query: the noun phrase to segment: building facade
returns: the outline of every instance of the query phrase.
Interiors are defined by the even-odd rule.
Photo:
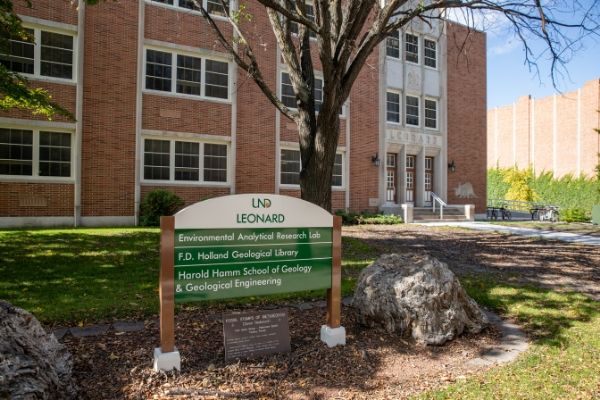
[[[299,197],[300,157],[296,125],[282,116],[218,43],[213,31],[187,0],[150,0],[105,2],[96,6],[74,5],[69,1],[39,0],[32,9],[14,5],[36,42],[13,42],[10,54],[0,56],[1,63],[29,78],[33,85],[48,88],[57,102],[74,113],[76,122],[60,117],[50,121],[14,109],[0,114],[0,226],[53,225],[132,225],[138,223],[139,205],[146,194],[157,187],[172,190],[189,204],[211,197],[239,193],[275,193]],[[385,41],[370,57],[357,80],[340,116],[340,135],[333,176],[333,209],[360,211],[396,210],[400,204],[428,205],[432,191],[451,204],[472,203],[480,213],[485,207],[486,136],[485,35],[455,24],[441,22],[432,26],[419,22]],[[253,41],[266,82],[288,105],[296,102],[263,6],[249,1],[245,10],[254,17],[244,27]],[[217,1],[204,0],[205,5],[228,36],[233,34]],[[322,83],[317,72],[316,95],[318,100]]]
[[[552,172],[557,178],[568,174],[594,176],[600,150],[600,136],[596,131],[600,126],[600,78],[587,82],[576,91],[535,99],[530,96],[521,97],[513,104],[488,110],[488,168],[517,166],[522,169],[532,167],[537,174],[544,172]]]

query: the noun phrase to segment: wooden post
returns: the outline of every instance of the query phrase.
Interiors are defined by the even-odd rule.
[[[160,305],[160,343],[162,353],[174,352],[174,259],[174,226],[175,218],[172,216],[164,216],[160,218],[161,232],[161,236],[160,247],[161,251],[160,258],[160,281],[159,285]]]
[[[341,237],[342,217],[338,216],[333,216],[332,257],[332,277],[331,288],[327,290],[327,325],[331,328],[336,328],[340,327],[341,319]]]

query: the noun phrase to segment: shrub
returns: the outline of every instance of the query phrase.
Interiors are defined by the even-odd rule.
[[[148,193],[143,200],[140,207],[140,224],[143,226],[160,226],[160,216],[168,216],[172,215],[181,208],[184,204],[183,200],[178,196],[170,191],[162,189],[155,189]]]
[[[342,217],[342,221],[344,225],[374,224],[388,225],[399,224],[403,222],[402,218],[396,215],[391,215],[375,214],[366,212],[360,213],[351,212],[347,212],[343,210],[337,210],[335,214]]]
[[[561,212],[561,220],[565,222],[589,222],[590,218],[585,211],[586,210],[575,208],[571,208],[565,210]]]

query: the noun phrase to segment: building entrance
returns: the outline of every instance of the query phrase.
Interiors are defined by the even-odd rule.
[[[387,153],[386,160],[386,202],[397,203],[397,155],[394,153]]]
[[[434,170],[433,169],[434,161],[434,157],[425,157],[425,174],[424,176],[425,204],[429,206],[432,205],[432,196],[431,196],[433,189]]]
[[[415,173],[416,155],[407,155],[406,158],[406,203],[414,203],[414,195],[415,177]]]

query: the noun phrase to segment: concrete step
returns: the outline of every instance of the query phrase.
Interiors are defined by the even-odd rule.
[[[422,215],[418,216],[413,216],[413,221],[416,222],[433,222],[454,221],[466,221],[466,217],[463,215],[452,215],[446,216],[445,214],[443,219],[440,219],[438,215],[437,217],[431,216],[425,216]]]

